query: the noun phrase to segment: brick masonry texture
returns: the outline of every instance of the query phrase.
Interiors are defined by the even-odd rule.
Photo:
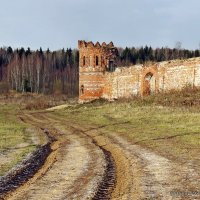
[[[135,95],[139,95],[142,96],[160,92],[165,92],[171,90],[179,90],[186,86],[193,86],[200,87],[200,58],[195,58],[184,60],[175,60],[141,65],[137,65],[126,67],[116,67],[115,63],[118,53],[112,42],[109,44],[104,43],[101,45],[97,42],[95,45],[91,42],[79,41],[80,58],[79,69],[79,101],[82,102],[89,101],[100,98],[104,98],[111,100],[123,97],[128,98]]]

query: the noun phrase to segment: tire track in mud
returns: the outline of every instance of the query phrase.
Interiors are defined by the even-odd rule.
[[[102,200],[107,200],[111,199],[111,196],[116,184],[116,178],[117,180],[116,173],[116,165],[113,157],[110,151],[106,150],[103,146],[99,145],[97,141],[93,137],[86,133],[88,132],[74,127],[72,127],[76,130],[80,132],[90,138],[91,138],[92,142],[101,149],[104,154],[105,158],[106,164],[102,180],[99,184],[94,196],[93,196],[92,200],[99,200],[104,199]]]
[[[104,173],[102,181],[99,185],[97,190],[93,198],[93,200],[97,200],[102,199],[107,200],[111,199],[111,195],[114,189],[116,182],[116,174],[115,163],[113,158],[110,152],[102,148],[102,150],[104,153],[107,165]]]
[[[42,114],[36,116],[25,116],[24,120],[34,125],[43,129],[50,138],[54,136],[59,143],[57,149],[54,153],[54,162],[49,165],[46,171],[32,181],[17,189],[16,192],[11,193],[7,199],[12,200],[52,199],[102,199],[107,200],[111,198],[111,194],[115,185],[116,178],[115,173],[115,164],[111,153],[100,146],[90,137],[83,132],[77,129],[73,129],[73,131],[65,129],[67,125],[64,126],[64,129],[60,130],[60,122],[54,121],[55,124],[51,125],[51,120],[47,118]],[[52,130],[52,126],[54,130],[51,132],[46,130]],[[52,134],[52,132],[57,132]]]
[[[198,191],[200,191],[200,186],[198,182],[200,177],[198,173],[193,169],[186,165],[181,165],[158,154],[147,149],[141,147],[137,145],[132,144],[122,137],[118,136],[114,134],[110,134],[109,138],[111,142],[116,144],[122,150],[123,154],[131,164],[130,171],[129,175],[133,177],[132,184],[129,185],[130,189],[126,198],[125,195],[120,198],[120,196],[113,198],[115,199],[142,199],[171,200],[200,200],[200,195],[198,195]]]
[[[67,125],[70,126],[73,131],[72,130],[72,134],[81,134],[83,138],[90,139],[93,144],[98,148],[101,150],[104,155],[105,162],[104,171],[101,178],[101,181],[99,181],[97,187],[95,188],[95,192],[92,198],[94,200],[98,200],[100,199],[107,200],[111,199],[111,196],[116,184],[116,168],[114,159],[110,151],[106,150],[103,146],[99,145],[97,141],[91,136],[81,129],[70,124],[71,125]],[[60,119],[59,122],[61,125]],[[89,199],[88,196],[87,199]]]
[[[98,148],[101,150],[104,155],[105,162],[104,171],[102,175],[101,181],[99,181],[97,187],[95,188],[95,192],[92,198],[92,199],[96,200],[100,199],[107,200],[111,199],[112,193],[115,187],[116,183],[116,166],[115,161],[110,151],[109,151],[101,145],[99,144],[97,140],[85,131],[84,132],[81,128],[74,125],[73,127],[71,123],[69,124],[67,124],[71,129],[71,134],[82,135],[81,137],[83,137],[87,139],[90,139],[93,144]],[[55,122],[60,122],[58,123],[66,126],[66,125],[66,121],[62,122],[61,118],[58,119],[54,116],[53,118],[49,117]],[[44,118],[48,119],[49,115],[48,118],[45,114]]]
[[[19,187],[25,183],[34,176],[37,172],[44,164],[49,155],[51,154],[52,150],[51,146],[56,142],[55,138],[51,137],[51,139],[49,136],[49,140],[48,143],[39,147],[32,153],[28,156],[20,163],[8,172],[5,176],[1,177],[0,178],[0,199],[4,199],[8,193],[14,190]],[[38,160],[37,161],[37,162],[34,161]]]
[[[116,184],[112,193],[111,199],[116,200],[129,200],[135,199],[142,200],[147,199],[166,200],[200,200],[199,190],[200,191],[199,179],[200,181],[200,175],[192,168],[190,168],[188,164],[183,166],[156,153],[142,147],[138,145],[133,144],[122,137],[113,133],[108,134],[103,136],[101,132],[99,127],[91,127],[89,130],[86,126],[84,132],[85,132],[97,141],[99,145],[104,147],[107,150],[111,152],[116,165]]]
[[[29,122],[35,122],[35,126],[41,126],[45,130],[49,129],[51,133],[55,136],[59,143],[55,155],[55,160],[42,176],[14,195],[9,200],[31,200],[42,199],[46,200],[52,199],[77,200],[92,199],[96,200],[100,199],[107,200],[111,199],[116,200],[140,200],[149,199],[164,200],[168,199],[181,200],[198,200],[200,196],[172,196],[173,189],[178,192],[191,191],[199,191],[200,187],[198,183],[200,176],[193,169],[186,166],[182,166],[156,153],[149,150],[133,144],[120,136],[110,132],[106,135],[101,134],[100,129],[105,127],[90,127],[86,124],[83,128],[77,123],[72,123],[70,120],[47,113],[38,114],[27,116]]]

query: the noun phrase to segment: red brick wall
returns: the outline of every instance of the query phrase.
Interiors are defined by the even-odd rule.
[[[167,91],[173,89],[178,90],[188,85],[200,87],[200,58],[196,58],[185,60],[178,60],[162,62],[154,64],[142,65],[138,65],[127,67],[119,67],[113,72],[106,71],[108,59],[113,56],[110,52],[110,48],[113,48],[113,44],[107,45],[104,42],[101,46],[98,42],[95,46],[92,42],[87,43],[83,41],[79,41],[80,56],[79,71],[79,84],[80,90],[79,101],[88,101],[102,97],[111,100],[116,98],[125,97],[130,97],[134,95],[142,95],[148,94],[147,90],[151,90],[149,93],[154,92],[160,92]],[[96,67],[95,56],[99,56],[99,65]],[[83,58],[85,55],[86,61],[85,66],[83,66]],[[84,86],[84,91],[82,91],[82,86]]]
[[[103,92],[105,79],[105,73],[107,69],[109,60],[113,59],[117,56],[116,54],[117,52],[115,47],[114,47],[112,42],[108,44],[104,43],[103,42],[101,46],[98,42],[95,45],[91,42],[80,41],[78,42],[79,50],[79,100],[82,101],[89,101],[103,96]]]
[[[130,97],[134,95],[138,95],[143,96],[145,89],[145,76],[150,73],[153,75],[155,83],[154,82],[155,92],[159,92],[168,91],[172,89],[179,90],[188,85],[200,87],[200,58],[196,58],[194,59],[190,59],[182,61],[178,60],[147,65],[138,65],[127,67],[121,67],[117,68],[115,72],[105,74],[105,84],[103,92],[103,97],[107,99],[112,99],[122,97]]]

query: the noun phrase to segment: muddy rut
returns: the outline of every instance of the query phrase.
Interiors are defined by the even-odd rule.
[[[111,164],[114,169],[114,162],[111,155],[95,143],[94,140],[75,128],[69,127],[63,123],[61,124],[55,120],[51,120],[40,114],[35,115],[29,115],[23,116],[26,123],[30,123],[41,128],[53,136],[57,141],[53,148],[53,153],[49,155],[44,167],[42,167],[36,175],[28,182],[20,187],[15,191],[9,194],[5,199],[21,200],[22,199],[61,199],[87,199],[100,198],[103,194],[106,200],[108,199],[114,185],[108,190],[104,188],[107,192],[102,193],[102,184],[104,181],[107,170]]]
[[[187,163],[183,166],[157,154],[149,150],[133,144],[122,137],[114,133],[110,133],[105,136],[100,134],[101,127],[90,127],[86,126],[82,127],[75,123],[71,123],[70,119],[65,119],[50,113],[34,113],[21,116],[26,123],[30,123],[49,132],[52,136],[56,138],[56,141],[52,147],[52,152],[47,159],[44,165],[32,179],[8,195],[6,199],[19,200],[40,199],[44,200],[55,199],[75,199],[79,200],[88,199],[100,199],[105,200],[109,199],[118,200],[158,200],[195,200],[200,199],[200,183],[199,185],[200,176],[198,172]]]

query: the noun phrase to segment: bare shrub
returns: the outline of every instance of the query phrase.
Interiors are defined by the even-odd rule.
[[[50,106],[49,102],[48,102],[43,99],[36,99],[26,104],[25,109],[30,110],[35,110],[46,109],[50,107]]]

